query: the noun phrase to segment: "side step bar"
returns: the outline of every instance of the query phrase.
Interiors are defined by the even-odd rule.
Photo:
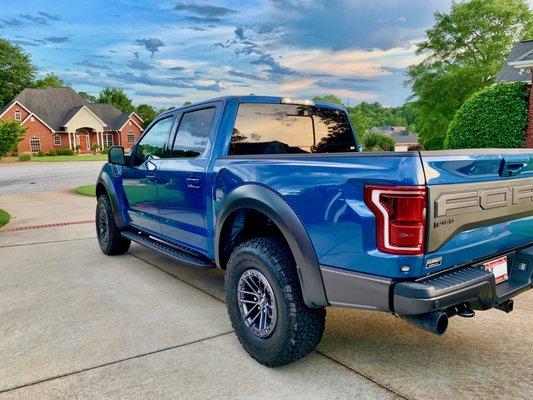
[[[151,238],[151,237],[130,231],[123,231],[120,235],[132,241],[157,251],[174,260],[185,265],[198,268],[207,269],[214,269],[217,267],[213,263],[196,257],[169,244]]]

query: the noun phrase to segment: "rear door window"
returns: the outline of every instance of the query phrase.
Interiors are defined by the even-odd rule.
[[[197,110],[184,113],[181,119],[172,148],[171,155],[172,158],[188,157],[196,157],[203,153],[207,145],[207,142],[212,125],[216,110],[215,106],[209,108]]]

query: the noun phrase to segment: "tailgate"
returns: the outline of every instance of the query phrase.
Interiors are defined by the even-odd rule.
[[[468,150],[433,152],[420,152],[428,189],[428,213],[427,252],[422,273],[424,275],[453,266],[467,263],[501,253],[533,242],[533,149],[474,149]]]

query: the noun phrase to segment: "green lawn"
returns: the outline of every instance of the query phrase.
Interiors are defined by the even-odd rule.
[[[98,161],[107,160],[107,154],[98,154],[96,155],[90,154],[86,155],[82,155],[62,156],[51,156],[35,157],[37,156],[32,157],[32,161],[43,162],[50,162],[73,161]]]
[[[10,218],[10,215],[5,211],[1,209],[0,210],[0,227],[4,226],[5,225],[9,222]]]
[[[44,156],[42,157],[32,156],[31,161],[42,162],[53,162],[76,161],[107,161],[107,154],[96,154],[98,155],[89,154],[87,155],[83,155],[61,156]],[[17,157],[3,157],[0,159],[0,163],[15,163],[20,162]]]
[[[92,184],[90,185],[86,185],[80,186],[74,189],[76,193],[83,195],[90,196],[95,196],[95,193],[96,185]]]

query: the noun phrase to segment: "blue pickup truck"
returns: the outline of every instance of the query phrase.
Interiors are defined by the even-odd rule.
[[[345,109],[328,103],[277,97],[236,96],[220,98],[168,111],[155,119],[127,155],[122,147],[113,147],[97,181],[96,229],[101,250],[108,255],[125,254],[132,241],[154,249],[182,264],[199,268],[224,268],[227,311],[238,338],[250,356],[266,366],[280,366],[304,357],[317,346],[323,334],[326,306],[350,307],[394,313],[414,325],[439,335],[446,332],[449,316],[474,317],[475,311],[496,308],[509,313],[513,308],[513,297],[532,287],[533,265],[533,151],[529,149],[499,149],[425,152],[361,152]]]

